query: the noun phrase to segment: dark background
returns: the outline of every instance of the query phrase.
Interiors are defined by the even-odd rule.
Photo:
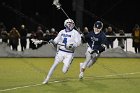
[[[49,29],[53,27],[57,29],[59,32],[59,30],[64,28],[63,25],[64,20],[67,18],[61,10],[57,10],[55,6],[52,5],[53,0],[1,0],[0,3],[0,22],[3,22],[5,25],[7,29],[8,32],[13,26],[18,27],[22,24],[25,24],[29,30],[30,31],[32,31],[36,29],[36,26],[40,24],[43,28],[44,30]],[[140,9],[138,0],[137,1],[133,0],[88,0],[84,0],[84,9],[82,10],[83,16],[83,25],[81,29],[85,26],[86,26],[90,29],[92,28],[93,24],[96,20],[100,20],[103,21],[104,25],[104,27],[107,27],[108,25],[112,25],[114,29],[124,29],[125,32],[131,32],[131,31],[135,24],[140,24]],[[71,18],[75,21],[76,19],[76,14],[73,2],[75,0],[60,0],[60,2],[62,5],[62,7]]]

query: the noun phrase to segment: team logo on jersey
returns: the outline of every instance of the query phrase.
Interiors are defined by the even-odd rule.
[[[71,35],[67,34],[63,34],[60,36],[67,37],[71,37]]]
[[[93,36],[92,38],[91,36],[91,40],[94,41],[98,41],[98,38],[97,38]]]

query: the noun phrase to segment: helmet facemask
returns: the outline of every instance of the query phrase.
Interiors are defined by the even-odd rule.
[[[71,19],[67,19],[66,21],[65,19],[64,25],[68,31],[72,31],[75,25],[74,21]]]

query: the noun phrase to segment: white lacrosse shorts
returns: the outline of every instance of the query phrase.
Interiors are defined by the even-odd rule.
[[[66,67],[69,67],[72,62],[74,55],[74,53],[67,52],[65,51],[59,50],[56,54],[55,58],[55,62],[59,62],[57,63],[63,62]]]

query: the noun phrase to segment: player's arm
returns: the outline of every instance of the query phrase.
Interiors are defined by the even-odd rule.
[[[61,31],[60,31],[57,36],[56,36],[54,40],[52,39],[48,42],[52,44],[55,46],[58,46],[56,45],[60,43],[59,42],[61,39]]]
[[[60,31],[57,36],[54,40],[54,43],[57,44],[60,42],[61,38],[61,33],[63,32]]]
[[[74,42],[74,46],[75,48],[79,46],[80,46],[81,42],[81,35],[77,32],[76,31],[75,35],[74,39],[75,37]]]
[[[81,35],[81,42],[83,43],[87,43],[86,39],[86,35],[82,34]]]
[[[102,39],[101,48],[99,49],[99,53],[103,52],[104,50],[105,52],[106,47],[107,39],[104,33],[103,32]]]

